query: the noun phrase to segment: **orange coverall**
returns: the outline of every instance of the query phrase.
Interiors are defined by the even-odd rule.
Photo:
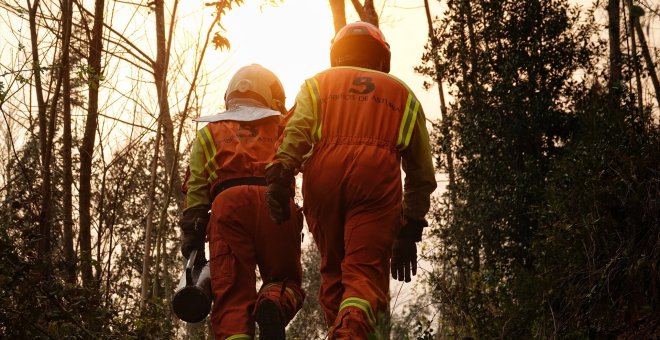
[[[291,211],[296,212],[290,220],[280,226],[271,221],[268,208],[264,200],[266,188],[260,181],[264,181],[265,167],[272,159],[275,152],[275,144],[279,135],[281,115],[250,121],[238,121],[226,120],[209,123],[197,133],[190,156],[190,175],[187,183],[186,208],[207,204],[211,206],[211,215],[207,230],[210,254],[210,269],[213,300],[211,319],[216,339],[252,339],[254,335],[254,309],[261,299],[271,299],[281,307],[284,321],[288,323],[302,306],[304,295],[301,285],[301,267],[300,263],[301,247],[302,213],[291,199]],[[263,284],[257,294],[255,268],[258,264]],[[224,186],[228,187],[220,192],[214,199],[212,195]]]
[[[330,339],[366,339],[388,317],[389,285],[389,265],[392,244],[402,224],[402,215],[422,221],[430,206],[430,195],[436,187],[428,133],[425,124],[425,118],[419,102],[413,93],[402,81],[386,73],[355,67],[333,67],[305,81],[296,99],[296,104],[284,131],[274,162],[281,162],[286,168],[303,170],[304,213],[322,257],[320,300],[330,332]],[[401,177],[401,164],[406,175],[403,196]]]

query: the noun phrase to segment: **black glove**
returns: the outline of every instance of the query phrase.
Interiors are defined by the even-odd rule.
[[[416,275],[417,269],[417,251],[415,242],[413,241],[401,239],[396,239],[392,249],[393,253],[391,261],[391,273],[393,278],[400,281],[411,282],[411,271],[413,276]]]
[[[181,229],[181,254],[187,259],[193,249],[198,249],[198,254],[197,259],[200,261],[205,260],[204,251],[204,247],[207,225],[210,218],[208,205],[185,210],[179,224]]]
[[[424,220],[405,219],[407,220],[397,236],[392,248],[391,271],[392,277],[396,280],[410,282],[411,276],[415,276],[417,271],[417,253],[416,242],[421,240],[423,228],[427,226],[427,222]]]
[[[279,225],[290,218],[290,200],[292,196],[292,187],[294,178],[292,170],[286,169],[281,163],[277,163],[267,168],[265,176],[268,187],[266,193],[266,202],[269,208],[272,220]]]
[[[406,218],[404,224],[402,228],[397,236],[397,239],[403,239],[412,241],[417,242],[421,241],[423,230],[428,224],[425,220],[418,220]]]

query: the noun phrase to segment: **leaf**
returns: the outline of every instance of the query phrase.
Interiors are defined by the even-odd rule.
[[[213,37],[212,42],[215,48],[218,49],[222,50],[224,49],[229,50],[230,48],[230,43],[228,39],[224,36],[217,32],[216,32]]]

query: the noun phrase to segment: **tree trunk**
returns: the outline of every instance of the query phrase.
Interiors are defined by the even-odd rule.
[[[472,9],[468,0],[462,0],[458,7],[460,15],[460,64],[463,81],[461,89],[464,103],[468,110],[473,109],[477,90],[476,77],[476,45],[472,23]],[[478,243],[469,241],[475,241],[478,234],[478,230],[466,230],[463,234],[464,242],[457,245],[457,252],[456,267],[460,294],[458,299],[460,304],[470,306],[470,301],[464,299],[469,296],[469,292],[473,287],[470,273],[475,269],[475,262],[479,260],[474,258],[474,252],[479,250],[480,245]],[[466,322],[465,316],[462,316],[459,323]],[[467,61],[470,61],[469,66]]]
[[[162,134],[164,149],[164,156],[167,173],[175,173],[178,168],[178,149],[175,145],[174,140],[174,128],[169,108],[167,75],[169,55],[169,46],[165,34],[165,8],[163,0],[155,0],[157,53],[156,61],[153,66],[155,83],[157,92],[159,107],[159,125],[162,130]],[[143,266],[141,301],[141,308],[143,308],[145,300],[147,297],[147,290],[150,285],[149,270],[151,266],[150,240],[153,227],[153,221],[147,226],[149,235],[145,242],[145,250]],[[184,196],[179,190],[168,190],[166,194],[165,202],[169,202],[169,196],[173,195],[179,211],[182,211]],[[180,187],[181,184],[179,176],[173,176],[172,180],[174,187]],[[148,219],[153,219],[153,206],[150,201],[150,207]],[[174,5],[175,10],[178,3],[178,0]],[[170,41],[172,34],[172,29],[170,29]],[[172,26],[175,19],[173,16],[172,21]]]
[[[470,69],[469,78],[472,97],[469,99],[473,104],[480,95],[481,93],[477,79],[478,65],[477,46],[474,28],[473,12],[471,4],[469,0],[463,0],[465,7],[465,12],[464,12],[466,20],[468,32],[470,62]],[[472,269],[475,273],[480,271],[480,255],[479,255],[481,246],[480,239],[480,229],[475,229],[472,235],[472,255]],[[478,290],[476,294],[480,294]]]
[[[32,5],[28,0],[29,27],[30,31],[32,54],[32,68],[34,79],[38,110],[39,134],[39,139],[41,162],[41,175],[42,179],[41,188],[41,196],[39,220],[39,240],[37,248],[37,257],[39,261],[48,261],[50,250],[51,225],[50,196],[50,161],[47,154],[48,147],[48,129],[47,104],[43,92],[43,86],[41,76],[41,67],[39,58],[38,47],[37,25],[36,20],[40,2],[39,0],[35,0]],[[50,271],[46,266],[43,271],[44,274],[48,275]]]
[[[631,57],[636,83],[637,99],[639,114],[643,114],[643,97],[640,66],[637,54],[637,47],[635,33],[635,16],[633,13],[633,7],[632,0],[626,0],[626,4],[628,8],[629,18],[629,34],[631,45],[629,53]],[[635,102],[634,94],[631,90],[631,100]]]
[[[440,61],[438,57],[438,53],[439,43],[434,31],[432,17],[430,12],[430,8],[428,0],[424,0],[426,16],[429,30],[429,35],[431,46],[431,53],[435,68],[436,82],[438,86],[441,114],[441,131],[445,141],[442,148],[447,159],[447,168],[449,183],[450,205],[454,207],[456,202],[455,185],[455,177],[453,156],[452,147],[452,140],[450,132],[451,120],[448,114],[446,106],[443,88],[442,71],[440,67]]]
[[[336,33],[343,27],[346,25],[345,6],[345,0],[331,0],[329,1],[333,17],[333,21],[335,32]]]
[[[73,211],[72,196],[73,174],[72,156],[71,152],[72,146],[71,117],[71,87],[69,57],[69,53],[71,37],[73,4],[73,0],[63,0],[62,9],[62,21],[64,26],[63,33],[62,67],[63,77],[63,171],[64,175],[63,182],[64,197],[63,208],[64,215],[63,224],[63,240],[65,263],[65,280],[72,285],[76,282],[76,268],[73,243]]]
[[[621,84],[620,85],[622,71],[621,66],[621,60],[620,25],[620,8],[619,4],[620,0],[608,0],[608,17],[609,23],[608,27],[609,37],[609,48],[610,52],[609,59],[609,81],[608,88],[610,94],[619,93]]]
[[[47,111],[46,103],[43,94],[43,87],[41,77],[41,69],[38,51],[38,42],[36,18],[40,0],[36,0],[32,5],[28,0],[28,9],[31,41],[32,55],[32,69],[35,80],[34,84],[37,101],[38,113],[39,135],[41,159],[43,165],[44,150],[46,146],[47,126],[46,109]]]
[[[478,60],[476,50],[476,40],[474,30],[474,25],[472,9],[470,1],[464,0],[463,1],[465,8],[465,16],[468,32],[469,47],[470,65],[469,79],[472,96],[471,100],[473,100],[479,95],[475,93],[477,87],[477,82],[476,77],[478,64]]]
[[[639,16],[635,16],[634,25],[636,29],[637,34],[639,37],[639,41],[643,56],[646,62],[648,71],[653,84],[656,96],[656,101],[660,107],[660,84],[650,52],[639,20]]]
[[[164,4],[164,0],[157,0],[155,3],[156,24],[157,56],[154,66],[154,75],[157,92],[159,107],[159,119],[162,125],[164,152],[166,167],[169,173],[178,167],[177,160],[177,154],[174,142],[174,130],[168,98],[168,85],[167,78],[169,55],[169,51],[165,35]],[[178,208],[182,211],[184,196],[179,190],[175,190],[173,194]],[[175,176],[174,181],[174,187],[181,187],[181,182],[179,177]]]
[[[379,25],[379,19],[378,14],[375,9],[373,0],[365,0],[364,5],[361,4],[359,0],[351,0],[352,3],[361,20],[372,24],[378,27]]]
[[[104,239],[104,228],[106,209],[106,205],[107,175],[109,168],[106,163],[104,157],[104,142],[99,132],[99,143],[102,166],[103,171],[102,172],[100,188],[98,190],[97,215],[96,246],[96,263],[99,264],[98,269],[95,273],[94,277],[94,281],[97,285],[99,292],[102,285],[102,279],[103,271],[101,265],[104,261],[105,256],[102,251],[102,243]],[[109,271],[107,275],[110,275]]]
[[[151,172],[149,188],[147,194],[149,201],[146,213],[145,240],[144,244],[143,265],[141,281],[140,309],[144,310],[150,284],[151,252],[151,244],[153,225],[153,214],[155,203],[155,195],[157,176],[158,162],[160,150],[162,124],[159,123],[154,144],[154,152],[150,169]]]
[[[152,283],[152,298],[155,300],[159,298],[158,294],[159,290],[158,291],[160,276],[160,265],[161,257],[163,252],[162,241],[164,238],[163,232],[165,228],[163,227],[166,223],[167,219],[167,209],[164,205],[164,209],[161,209],[160,221],[158,227],[156,228],[155,243],[155,250],[154,273]],[[163,210],[165,212],[163,215]]]
[[[79,197],[80,232],[80,262],[83,284],[87,287],[93,287],[93,281],[91,257],[91,184],[92,164],[96,130],[98,123],[98,110],[99,88],[102,72],[101,66],[104,4],[104,0],[95,0],[94,22],[91,34],[89,61],[89,69],[87,70],[89,94],[87,116],[80,153],[80,174]]]

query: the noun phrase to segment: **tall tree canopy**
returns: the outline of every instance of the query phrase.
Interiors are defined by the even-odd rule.
[[[604,91],[599,84],[607,83],[597,63],[605,57],[603,43],[596,38],[602,28],[595,24],[594,17],[585,15],[565,1],[479,1],[451,0],[438,26],[445,29],[437,32],[442,48],[428,50],[425,60],[440,60],[440,64],[417,68],[430,76],[442,71],[441,78],[448,80],[453,98],[449,132],[438,131],[437,145],[451,144],[457,182],[433,216],[440,226],[435,232],[439,250],[434,257],[441,269],[429,278],[441,310],[440,330],[443,335],[462,334],[485,338],[537,338],[617,334],[637,321],[657,314],[658,251],[658,171],[651,164],[660,164],[658,127],[649,120],[640,120],[623,89]],[[618,78],[629,67],[615,54],[613,75]],[[609,84],[616,86],[626,79],[615,78]],[[439,153],[441,165],[448,161]]]

